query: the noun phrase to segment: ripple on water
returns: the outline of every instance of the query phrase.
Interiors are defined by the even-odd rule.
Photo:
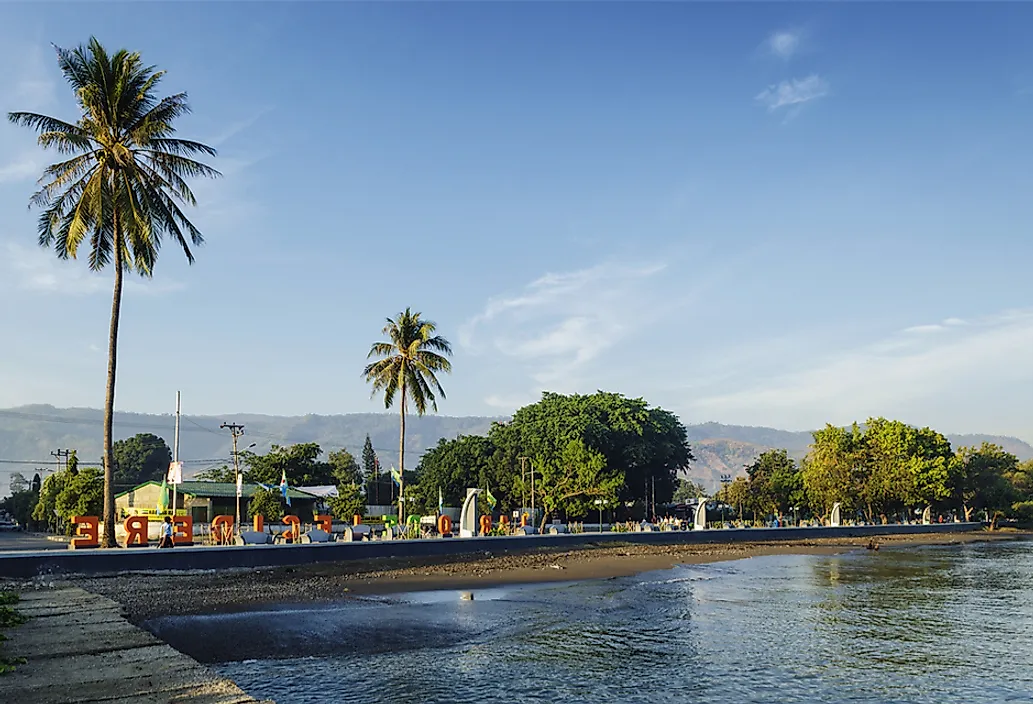
[[[313,609],[218,622],[205,632],[222,632],[229,643],[268,641],[286,629],[290,643],[306,641],[317,645],[303,658],[280,652],[277,657],[222,663],[216,668],[256,696],[291,704],[359,700],[366,702],[480,702],[510,700],[526,702],[798,702],[928,703],[1033,702],[1033,552],[1028,542],[896,550],[833,556],[774,556],[680,568],[635,577],[558,585],[514,587],[461,603],[457,592],[408,595],[357,608]],[[197,621],[162,627],[186,631],[207,626]]]

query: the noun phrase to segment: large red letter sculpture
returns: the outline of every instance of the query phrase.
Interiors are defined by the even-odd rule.
[[[452,527],[452,521],[449,515],[440,515],[437,523],[438,531],[441,535],[447,535],[451,533]]]
[[[332,533],[332,515],[320,515],[318,514],[313,517],[322,530],[328,534]]]
[[[231,543],[234,523],[234,517],[229,515],[219,515],[214,518],[211,524],[211,534],[214,542],[219,545],[227,545]]]
[[[287,532],[292,541],[297,542],[300,537],[300,520],[297,516],[291,515],[287,515],[282,518],[283,523],[292,526]]]
[[[130,547],[134,546],[145,547],[148,545],[148,520],[146,516],[129,516],[124,521],[124,528],[126,532],[126,538],[125,543],[126,547]]]
[[[87,548],[95,548],[99,546],[99,519],[95,516],[75,516],[70,519],[76,526],[76,537],[70,542],[70,548],[74,549]]]
[[[480,527],[482,535],[486,535],[491,531],[492,527],[492,517],[486,514],[481,516],[480,521]]]
[[[193,544],[193,525],[191,516],[175,516],[173,519],[173,541],[175,545],[186,545],[188,546]]]
[[[261,514],[253,516],[253,531],[259,533],[264,532],[264,518]]]

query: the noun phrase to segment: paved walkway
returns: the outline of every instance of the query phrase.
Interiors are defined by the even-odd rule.
[[[178,652],[149,633],[132,625],[122,617],[120,607],[114,602],[76,587],[24,592],[16,609],[31,619],[26,624],[6,631],[9,640],[2,645],[8,655],[26,657],[27,662],[8,675],[0,676],[0,702],[21,702],[37,704],[84,704],[94,702],[110,704],[241,704],[257,702],[228,680],[222,679],[192,659]]]

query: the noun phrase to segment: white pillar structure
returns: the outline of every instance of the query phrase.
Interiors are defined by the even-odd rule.
[[[479,518],[477,508],[477,495],[483,490],[475,488],[468,488],[466,497],[460,513],[460,528],[459,533],[460,537],[474,537],[478,535],[479,531]]]
[[[834,527],[839,527],[841,524],[841,502],[836,502],[833,506],[831,513],[830,520],[830,525]]]
[[[694,512],[694,523],[693,530],[706,530],[706,503],[705,499],[701,498]]]

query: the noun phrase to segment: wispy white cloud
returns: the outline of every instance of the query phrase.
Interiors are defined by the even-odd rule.
[[[51,251],[25,246],[8,241],[3,247],[4,256],[0,262],[0,282],[14,288],[58,295],[90,295],[103,292],[110,292],[112,285],[110,271],[91,272],[83,261],[57,259]],[[182,289],[184,284],[175,281],[142,279],[134,275],[126,277],[124,285],[127,289],[150,295],[158,295]]]
[[[264,116],[274,109],[271,107],[264,107],[257,110],[250,115],[242,119],[234,121],[225,126],[221,131],[208,138],[206,142],[210,146],[218,148],[230,140],[243,132],[256,123]]]
[[[766,106],[769,112],[775,112],[782,108],[798,107],[828,95],[830,91],[828,82],[815,73],[804,78],[785,80],[775,85],[771,85],[756,96],[755,100]]]
[[[488,350],[505,355],[524,367],[528,382],[536,386],[535,390],[522,392],[521,399],[542,389],[563,390],[577,385],[586,366],[606,351],[621,342],[647,318],[650,308],[644,297],[653,278],[665,270],[665,264],[652,263],[638,266],[609,263],[571,272],[547,274],[531,282],[521,291],[489,300],[481,313],[472,317],[460,328],[459,343],[466,351],[475,354]],[[505,407],[505,402],[495,395],[485,402],[496,407]]]
[[[816,427],[828,421],[843,422],[875,415],[890,415],[902,412],[920,412],[926,417],[907,420],[934,423],[936,418],[966,409],[952,410],[943,400],[973,389],[984,389],[991,395],[1022,382],[1033,382],[1033,310],[1017,310],[968,321],[951,317],[939,324],[915,326],[870,344],[808,359],[797,350],[793,357],[777,361],[791,370],[733,390],[703,397],[691,404],[694,416],[784,427]]]
[[[22,157],[0,166],[0,184],[5,183],[9,183],[32,179],[39,176],[41,169],[38,163],[34,159],[27,157]]]
[[[800,30],[780,30],[769,35],[765,42],[765,46],[770,53],[782,59],[788,59],[798,52],[800,47],[802,36]]]

